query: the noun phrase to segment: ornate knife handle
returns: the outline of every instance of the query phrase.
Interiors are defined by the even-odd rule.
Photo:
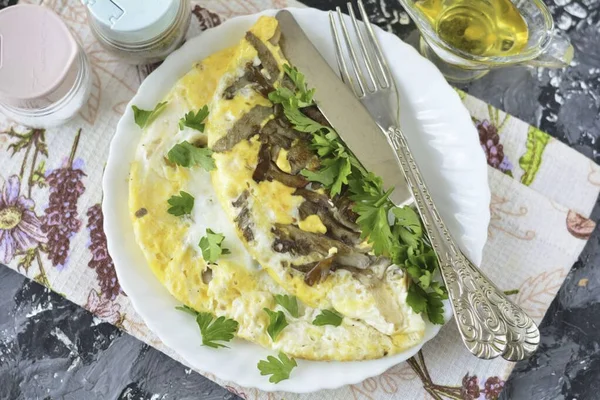
[[[426,186],[403,133],[400,129],[392,126],[385,133],[396,154],[397,158],[416,203],[422,221],[437,256],[443,281],[446,285],[458,328],[463,341],[469,350],[479,358],[490,359],[501,355],[509,361],[517,361],[529,357],[538,347],[540,338],[538,328],[531,318],[519,307],[510,301],[459,249],[440,216]]]

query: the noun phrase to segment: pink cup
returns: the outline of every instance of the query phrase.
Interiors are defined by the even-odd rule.
[[[64,22],[52,11],[46,7],[33,5],[17,5],[0,10],[0,110],[10,118],[22,124],[34,127],[44,127],[60,125],[75,115],[87,100],[90,88],[90,74],[86,56]]]

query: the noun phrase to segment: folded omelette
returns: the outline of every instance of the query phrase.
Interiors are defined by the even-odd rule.
[[[366,360],[397,353],[421,342],[425,328],[424,319],[405,304],[410,279],[386,257],[375,257],[369,244],[362,239],[350,199],[342,193],[332,197],[322,187],[307,180],[301,171],[318,168],[319,160],[307,134],[293,129],[280,107],[269,100],[268,94],[275,88],[291,85],[283,67],[289,65],[278,45],[280,37],[276,19],[262,16],[237,46],[223,50],[196,64],[175,86],[165,99],[164,110],[144,130],[130,174],[129,206],[137,241],[156,277],[179,301],[195,310],[236,320],[239,325],[236,336],[295,357],[316,360]],[[185,168],[169,161],[167,155],[174,146],[183,141],[211,149],[216,168],[208,172],[201,168]],[[223,234],[226,251],[215,264],[204,261],[198,242],[208,229]],[[168,212],[168,199],[183,191],[196,198],[191,214],[181,217]],[[205,106],[209,108],[203,131],[177,125],[182,116]],[[285,311],[287,324],[275,340],[268,334],[269,316],[265,309]],[[292,295],[298,298],[299,311],[297,318],[275,302],[274,295]],[[331,310],[343,318],[339,326],[314,324],[315,318],[324,310]],[[313,119],[327,123],[316,106],[303,110]]]

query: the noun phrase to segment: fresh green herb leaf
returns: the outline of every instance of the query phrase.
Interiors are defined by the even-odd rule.
[[[293,317],[298,318],[299,316],[298,304],[296,296],[284,295],[275,295],[274,298],[276,303],[280,305],[288,311]]]
[[[298,99],[300,107],[310,106],[313,102],[313,97],[315,89],[309,90],[305,81],[304,75],[299,72],[296,67],[291,67],[287,64],[283,66],[283,67],[286,74],[293,82],[298,92],[296,96]]]
[[[373,245],[373,250],[376,255],[380,255],[391,256],[394,246],[393,236],[389,225],[388,218],[389,206],[387,201],[392,189],[378,197],[374,197],[368,200],[356,201],[353,209],[359,216],[356,222],[361,227],[361,238],[367,238],[369,243]],[[351,196],[351,199],[358,199],[358,197]]]
[[[419,242],[423,235],[423,232],[420,220],[416,212],[409,206],[403,207],[395,207],[391,210],[395,217],[394,232],[401,240],[404,243],[409,246],[417,247]]]
[[[286,105],[290,103],[290,99],[295,96],[292,91],[285,87],[281,86],[276,90],[269,93],[268,97],[270,101],[274,104],[284,104]]]
[[[323,131],[327,132],[331,131],[331,128],[325,126],[315,121],[308,117],[304,114],[296,107],[284,107],[284,113],[289,121],[290,121],[296,130],[303,132],[309,133],[313,133]]]
[[[234,334],[237,332],[238,324],[235,320],[226,318],[223,316],[216,318],[210,313],[206,312],[202,312],[197,315],[196,319],[202,336],[202,344],[214,348],[225,347],[229,347],[215,341],[223,341],[228,342],[234,338]]]
[[[416,284],[411,284],[409,287],[406,299],[407,303],[412,309],[415,313],[422,313],[426,310],[427,306],[427,295],[425,291]]]
[[[183,167],[191,167],[199,165],[207,171],[215,170],[216,166],[214,160],[212,157],[212,150],[195,146],[186,141],[185,141],[176,145],[168,152],[167,157],[170,161]]]
[[[442,299],[447,297],[436,292],[427,292],[418,285],[413,283],[409,287],[406,300],[408,305],[417,313],[425,313],[430,321],[435,324],[444,324],[444,305]]]
[[[193,208],[194,204],[194,197],[188,193],[184,191],[180,191],[180,196],[174,195],[168,200],[168,204],[172,206],[166,212],[175,216],[181,216],[186,214],[190,214]]]
[[[281,311],[274,312],[267,308],[262,309],[268,314],[270,321],[267,331],[272,340],[275,341],[277,337],[280,333],[288,324],[284,313]]]
[[[225,237],[221,234],[213,232],[209,227],[206,231],[206,236],[202,237],[199,243],[202,253],[203,258],[206,262],[211,263],[215,263],[220,257],[222,255],[230,254],[230,251],[228,249],[221,247]]]
[[[191,315],[195,317],[199,314],[197,311],[190,307],[186,305],[182,305],[180,306],[176,306],[175,309],[182,311]]]
[[[262,375],[272,375],[268,380],[272,383],[277,383],[283,380],[288,379],[293,368],[297,366],[296,360],[280,352],[277,358],[269,355],[266,360],[260,360],[257,366]]]
[[[140,109],[134,105],[132,107],[134,114],[134,120],[137,125],[142,129],[151,124],[158,114],[163,111],[167,104],[167,102],[162,102],[157,104],[153,110],[146,110]]]
[[[330,325],[337,326],[341,325],[343,318],[340,314],[332,310],[322,310],[320,315],[316,316],[312,324],[317,326]]]
[[[430,321],[434,324],[440,325],[444,324],[444,304],[442,301],[442,296],[437,293],[433,292],[429,292],[427,300],[427,316]]]
[[[325,159],[321,161],[324,168],[314,172],[306,169],[301,171],[301,174],[311,181],[321,183],[330,190],[330,195],[333,196],[340,194],[343,186],[348,183],[348,177],[351,173],[351,165],[349,159],[346,157],[341,157],[334,159]]]
[[[324,133],[314,133],[311,147],[316,150],[318,155],[321,157],[325,157],[331,155],[336,155],[345,152],[345,149],[338,139],[337,133],[333,130],[329,130]]]
[[[204,133],[205,126],[204,121],[209,113],[208,107],[206,105],[198,110],[195,115],[193,111],[188,112],[184,117],[179,120],[179,127],[182,131],[186,126]]]
[[[392,211],[396,218],[396,223],[404,227],[413,231],[416,235],[422,236],[422,230],[421,223],[419,217],[415,211],[409,205],[404,207],[395,207]]]

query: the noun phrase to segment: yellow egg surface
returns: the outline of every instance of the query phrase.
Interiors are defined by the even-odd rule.
[[[176,144],[186,141],[198,145],[218,146],[239,121],[255,107],[273,107],[268,99],[251,88],[241,88],[232,96],[224,97],[231,85],[242,76],[247,65],[264,67],[255,48],[246,38],[236,46],[216,53],[193,66],[190,72],[180,79],[166,98],[166,108],[143,132],[129,176],[129,209],[137,242],[154,274],[173,296],[188,307],[236,320],[239,325],[237,336],[265,347],[299,358],[314,360],[366,360],[393,354],[415,345],[422,340],[424,329],[421,317],[406,311],[406,279],[395,270],[382,271],[382,279],[363,277],[361,282],[348,271],[341,268],[317,285],[307,286],[301,272],[280,267],[286,256],[273,251],[270,231],[274,224],[298,225],[307,231],[323,233],[328,230],[316,214],[300,219],[299,209],[305,199],[295,194],[296,190],[276,180],[256,182],[251,178],[260,158],[261,141],[258,133],[274,116],[265,114],[265,118],[254,122],[257,133],[241,141],[227,151],[216,151],[213,155],[217,169],[209,173],[198,166],[185,168],[169,162],[166,155]],[[223,245],[231,253],[220,257],[215,265],[204,262],[199,243],[208,228],[225,236]],[[272,53],[279,67],[286,62],[277,45],[268,41],[276,34],[277,21],[263,16],[251,30]],[[247,200],[251,210],[254,240],[249,241],[236,221],[239,210],[231,204],[247,189],[250,193]],[[194,206],[190,215],[175,216],[168,213],[168,199],[184,191],[194,196]],[[206,104],[210,112],[204,132],[187,127],[179,128],[179,120],[190,111],[196,111]],[[288,324],[274,342],[267,332],[269,319],[263,308],[284,311]],[[344,316],[341,326],[315,326],[312,321],[326,308],[334,309]],[[294,317],[274,301],[274,294],[293,294],[298,296],[299,318]],[[286,153],[282,152],[278,162],[287,169]],[[380,303],[391,298],[395,300],[384,308]],[[279,82],[284,73],[270,77]]]

